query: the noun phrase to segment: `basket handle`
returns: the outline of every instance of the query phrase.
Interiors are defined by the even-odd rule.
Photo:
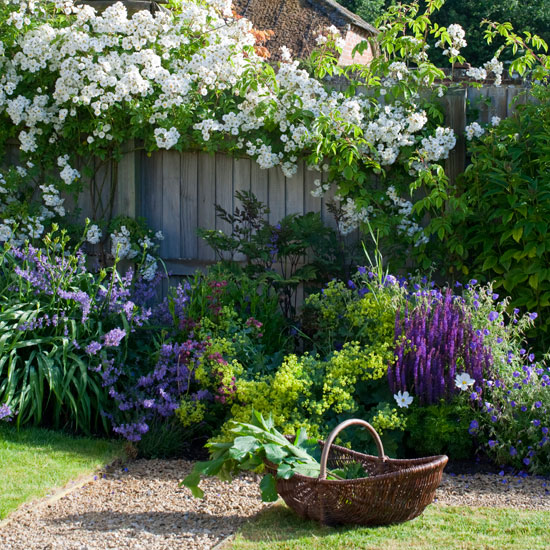
[[[378,434],[371,424],[361,419],[348,419],[333,429],[326,441],[321,455],[319,479],[323,480],[326,479],[327,473],[327,463],[331,445],[338,434],[350,425],[360,425],[366,428],[372,436],[376,444],[378,451],[378,457],[384,462],[388,457],[384,454],[384,450],[382,442]]]

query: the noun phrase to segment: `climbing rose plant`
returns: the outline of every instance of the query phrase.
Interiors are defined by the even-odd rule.
[[[423,229],[418,222],[424,210],[440,209],[450,196],[442,164],[457,141],[452,130],[444,126],[441,108],[421,92],[429,89],[441,97],[446,89],[433,83],[445,75],[428,60],[427,37],[434,38],[452,65],[464,60],[459,51],[467,41],[458,24],[445,28],[431,23],[429,16],[442,5],[442,0],[394,7],[380,21],[380,35],[376,38],[380,52],[369,67],[342,68],[336,64],[343,41],[334,27],[319,32],[317,50],[303,67],[285,47],[278,69],[266,62],[250,22],[233,14],[230,0],[171,0],[168,11],[141,11],[129,17],[124,5],[118,2],[99,13],[88,5],[75,5],[73,0],[6,0],[0,7],[0,144],[11,138],[18,139],[24,166],[0,175],[0,240],[39,238],[53,219],[68,215],[63,192],[80,192],[84,181],[97,182],[96,173],[119,160],[138,143],[149,152],[161,149],[221,151],[253,157],[262,168],[280,167],[288,178],[296,172],[299,158],[306,158],[308,168],[319,171],[313,194],[320,196],[333,187],[340,210],[340,228],[345,234],[368,220],[390,234],[393,227],[409,246],[424,247],[433,228]],[[96,225],[111,219],[113,201],[100,198],[105,195],[96,183],[88,185],[93,213],[90,242],[107,239]],[[429,192],[416,204],[402,197],[423,184]],[[343,92],[332,89],[324,77],[341,76],[349,85]],[[495,57],[483,70],[501,75],[502,66]],[[112,240],[132,241],[121,226]],[[378,185],[372,175],[392,180],[392,186]],[[357,93],[358,80],[367,85],[370,93]],[[114,197],[115,177],[107,196]]]

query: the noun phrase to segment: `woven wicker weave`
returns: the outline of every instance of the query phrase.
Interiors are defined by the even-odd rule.
[[[392,459],[385,456],[382,442],[373,427],[363,420],[351,419],[342,423],[333,430],[326,442],[320,441],[322,449],[320,476],[316,478],[296,474],[287,480],[277,478],[277,491],[286,504],[303,518],[316,520],[327,525],[355,524],[360,525],[381,525],[404,522],[418,516],[433,501],[436,489],[441,481],[443,470],[448,460],[447,456],[438,456],[414,459]],[[372,434],[378,449],[378,457],[355,452],[332,444],[337,434],[349,425],[362,425]],[[359,462],[368,473],[368,477],[348,480],[326,480],[326,465],[331,469],[341,468],[351,462]],[[268,464],[267,470],[275,475],[276,469]]]

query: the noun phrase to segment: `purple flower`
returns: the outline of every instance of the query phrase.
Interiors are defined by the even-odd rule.
[[[497,422],[498,419],[497,416],[493,415],[491,417],[491,421],[493,422]]]
[[[495,293],[492,294],[492,299],[496,301],[499,297],[499,294]]]
[[[499,313],[495,311],[491,311],[488,316],[489,321],[493,322],[494,321],[498,319],[499,315]]]
[[[472,420],[469,427],[469,433],[472,434],[479,428],[479,424],[476,420]]]
[[[530,463],[530,459],[526,457],[526,458],[523,459],[523,462],[525,465],[529,465]]]
[[[366,267],[362,266],[359,266],[358,269],[358,273],[361,275],[365,275],[367,270],[366,271]]]
[[[541,424],[540,420],[536,419],[535,418],[532,422],[535,427],[541,426],[539,425]]]
[[[89,355],[95,355],[102,349],[102,345],[98,342],[97,341],[93,341],[85,347],[85,352]]]
[[[10,407],[6,404],[2,404],[1,406],[0,404],[0,420],[8,421],[11,420],[13,413]]]
[[[528,315],[531,320],[535,320],[538,316],[539,315],[535,312],[531,312],[533,313],[528,313]]]
[[[511,446],[509,452],[510,455],[512,456],[516,456],[517,454],[517,449],[516,451],[515,447]]]
[[[542,407],[542,402],[540,401],[538,401],[534,403],[535,408],[537,408],[537,409],[541,407]]]
[[[496,440],[489,440],[488,443],[489,447],[492,448],[496,446],[497,442]]]
[[[126,331],[123,329],[115,328],[110,331],[104,335],[104,345],[107,347],[118,347],[123,338],[126,336]]]

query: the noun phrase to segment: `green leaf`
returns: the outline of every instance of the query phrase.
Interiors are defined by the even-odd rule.
[[[265,475],[260,483],[260,486],[262,501],[267,502],[275,502],[278,498],[278,494],[276,488],[276,483],[275,479],[272,474]]]
[[[523,226],[519,226],[521,227],[516,227],[512,232],[512,236],[515,241],[519,243],[520,240],[523,234]]]
[[[242,436],[240,437],[236,437],[233,442],[233,448],[238,450],[244,453],[247,453],[257,448],[259,444],[256,438],[252,436]]]
[[[292,469],[291,465],[288,464],[283,462],[278,467],[277,471],[277,475],[278,477],[283,479],[287,479],[291,478],[294,474],[294,470]]]
[[[264,448],[266,455],[267,460],[275,464],[279,464],[283,458],[287,457],[287,453],[281,445],[272,444],[264,444],[263,448]]]
[[[200,479],[200,472],[198,469],[194,468],[191,473],[186,476],[182,482],[180,482],[179,486],[184,485],[190,489],[192,493],[195,498],[204,498],[204,493],[198,486]]]
[[[486,258],[483,264],[482,269],[484,271],[491,269],[497,264],[498,260],[496,256],[488,256],[490,257]]]

